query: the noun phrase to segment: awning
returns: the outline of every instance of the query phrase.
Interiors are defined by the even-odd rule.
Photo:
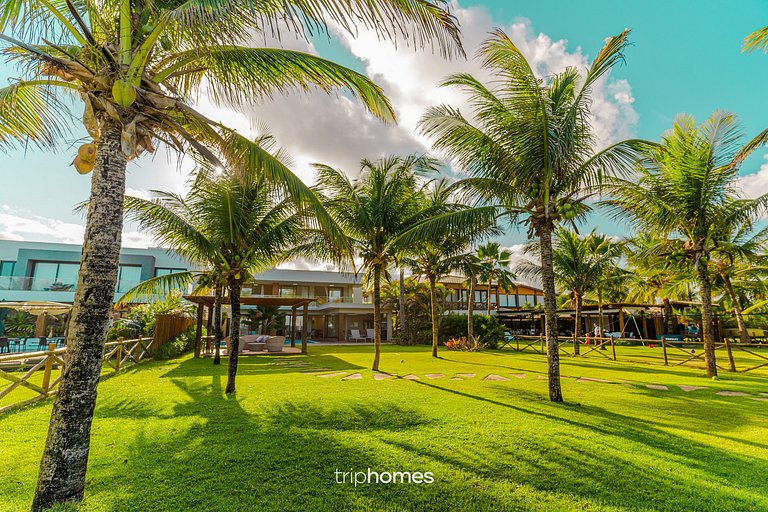
[[[37,316],[45,314],[52,315],[56,315],[69,313],[72,309],[72,305],[62,303],[45,301],[4,302],[0,301],[0,308],[5,308],[20,311],[24,311],[30,314]]]

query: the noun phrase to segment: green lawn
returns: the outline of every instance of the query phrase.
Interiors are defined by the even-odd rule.
[[[421,380],[394,378],[376,381],[369,369],[372,347],[311,347],[312,356],[291,359],[349,374],[360,372],[362,379],[342,381],[340,376],[322,378],[267,357],[241,358],[237,396],[229,399],[223,394],[226,366],[212,367],[210,359],[146,363],[102,381],[95,420],[85,502],[76,511],[288,511],[409,510],[460,511],[483,510],[694,510],[703,511],[768,510],[768,401],[753,398],[768,398],[768,373],[726,375],[715,381],[702,377],[699,369],[636,363],[654,349],[620,346],[618,363],[597,356],[581,359],[563,358],[565,406],[548,403],[543,355],[494,351],[472,354],[441,351],[442,359],[431,359],[426,348],[384,347],[382,370],[402,375],[416,374]],[[29,510],[45,436],[51,401],[0,416],[0,511]],[[434,484],[351,485],[334,483],[334,470],[434,472]],[[603,379],[614,383],[576,382],[576,376]],[[721,390],[747,392],[751,396],[719,396]],[[678,385],[708,386],[701,390],[685,392]],[[508,381],[483,381],[490,374],[506,377]],[[476,374],[472,379],[452,380],[459,373]],[[668,390],[648,389],[645,384],[667,385]],[[443,373],[443,378],[427,379],[429,373]]]

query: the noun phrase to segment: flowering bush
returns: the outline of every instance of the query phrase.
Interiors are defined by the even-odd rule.
[[[474,336],[471,340],[466,337],[452,337],[443,343],[449,350],[464,351],[469,351],[471,352],[480,350],[482,347],[479,336]]]

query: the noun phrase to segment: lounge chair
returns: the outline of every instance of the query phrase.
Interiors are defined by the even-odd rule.
[[[362,335],[361,337],[360,331],[356,329],[351,329],[350,332],[349,340],[355,342],[357,342],[365,339]]]
[[[368,329],[366,330],[367,334],[366,339],[371,340],[369,341],[374,341],[375,337],[374,333],[374,329]]]

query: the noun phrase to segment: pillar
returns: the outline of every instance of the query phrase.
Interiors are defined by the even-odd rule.
[[[392,314],[391,312],[386,314],[386,340],[391,342],[392,338],[393,325],[392,322]]]
[[[621,333],[621,337],[625,337],[625,321],[623,309],[621,306],[619,309],[618,317],[619,319],[619,328]]]
[[[302,338],[302,354],[307,354],[307,342],[309,335],[309,323],[308,304],[304,304],[303,309],[303,315]]]
[[[195,358],[200,357],[202,330],[204,308],[203,304],[199,302],[197,309],[196,327],[195,338]]]
[[[296,307],[294,306],[291,311],[292,311],[291,316],[291,324],[290,333],[291,347],[294,348],[295,346],[296,321],[297,317],[296,312]]]

